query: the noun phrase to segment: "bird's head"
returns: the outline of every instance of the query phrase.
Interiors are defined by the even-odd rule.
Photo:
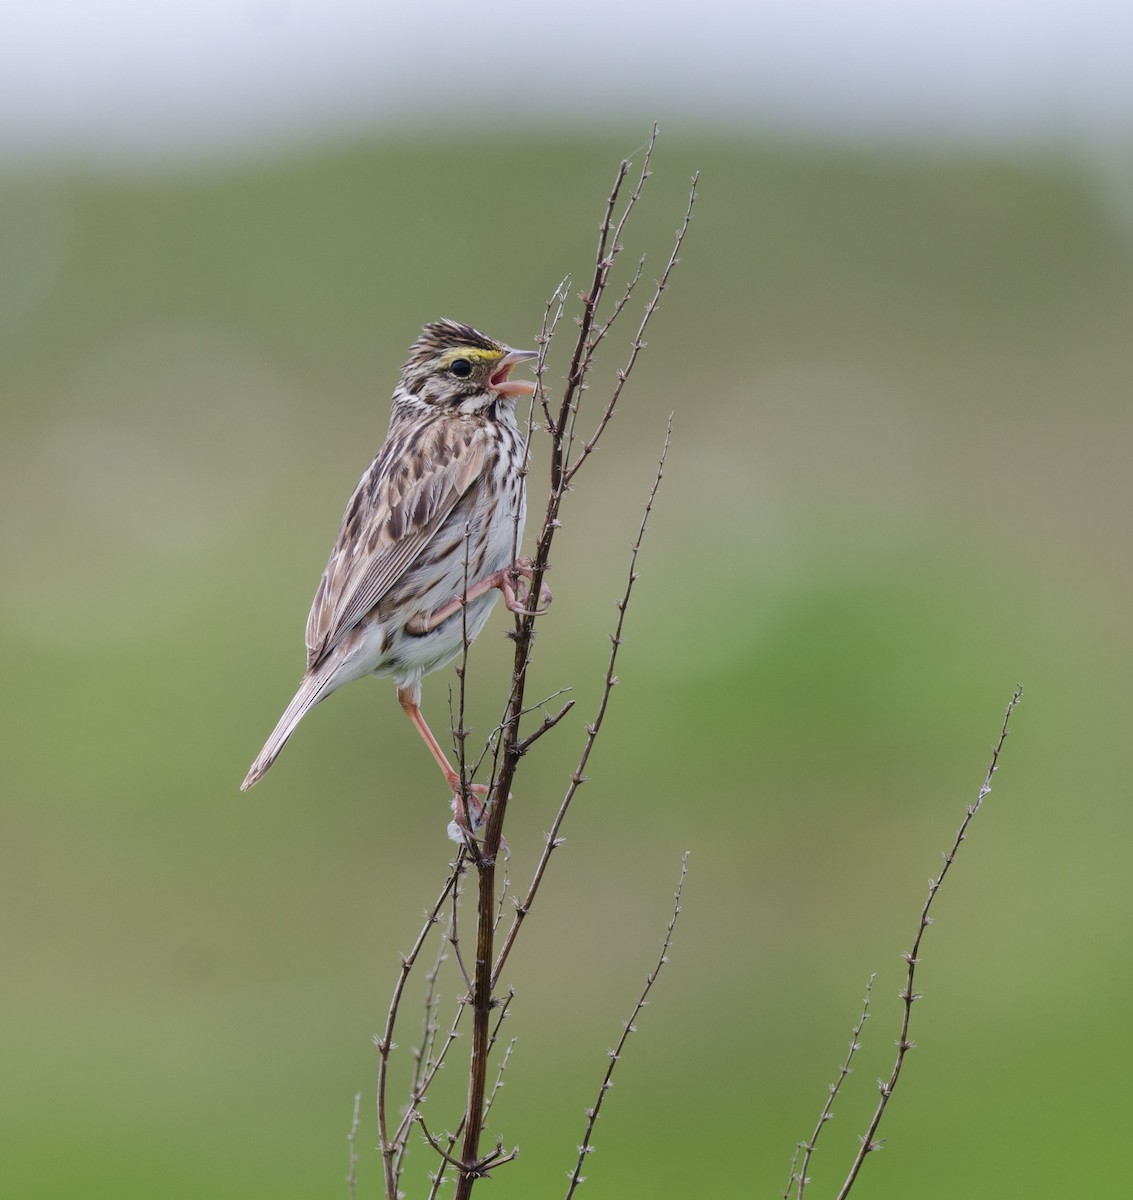
[[[510,373],[515,364],[536,359],[536,351],[515,351],[468,326],[448,319],[426,325],[410,351],[410,356],[403,368],[403,384],[415,401],[429,405],[458,408],[466,412],[479,411],[502,399],[511,401],[534,394],[535,385],[532,381],[510,379]]]

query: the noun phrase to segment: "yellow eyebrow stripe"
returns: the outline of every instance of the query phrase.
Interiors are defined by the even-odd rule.
[[[493,362],[503,357],[503,351],[497,350],[488,350],[471,347],[459,347],[447,351],[437,359],[438,368],[447,369],[455,360],[463,358],[473,362]]]

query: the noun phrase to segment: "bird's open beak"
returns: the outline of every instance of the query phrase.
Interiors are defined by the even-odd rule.
[[[535,382],[528,380],[511,380],[509,376],[512,369],[517,364],[537,359],[539,352],[529,351],[509,350],[498,362],[489,379],[489,386],[491,390],[506,397],[533,396],[535,389]]]

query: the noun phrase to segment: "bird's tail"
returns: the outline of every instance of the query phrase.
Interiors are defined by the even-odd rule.
[[[253,763],[241,786],[241,791],[249,790],[264,775],[274,762],[303,716],[333,689],[328,674],[316,673],[305,675],[296,692],[258,756]]]

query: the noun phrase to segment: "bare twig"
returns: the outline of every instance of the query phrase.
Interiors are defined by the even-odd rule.
[[[634,584],[637,579],[636,564],[663,475],[672,432],[672,420],[670,416],[658,465],[635,540],[632,545],[626,586],[617,604],[619,614],[611,640],[611,648],[605,675],[603,691],[595,717],[586,728],[586,736],[582,751],[548,835],[529,888],[522,902],[517,905],[515,915],[496,960],[493,971],[493,986],[497,983],[521,927],[534,902],[552,854],[561,843],[559,832],[575,794],[586,778],[584,771],[602,726],[613,689],[619,681],[615,669],[622,638],[625,618]]]
[[[809,1181],[807,1173],[812,1156],[825,1123],[831,1119],[833,1106],[842,1085],[851,1071],[851,1063],[860,1046],[859,1040],[868,1016],[873,984],[876,977],[876,972],[869,977],[858,1022],[853,1028],[850,1046],[837,1078],[829,1087],[829,1093],[810,1139],[798,1145],[792,1160],[790,1176],[783,1200],[790,1200],[792,1186],[796,1188],[796,1200],[803,1200],[806,1186]]]
[[[457,1009],[453,1020],[436,1057],[430,1064],[418,1087],[412,1095],[410,1107],[405,1112],[394,1136],[391,1140],[396,1149],[395,1160],[395,1177],[399,1186],[408,1144],[408,1135],[412,1125],[416,1108],[424,1098],[430,1086],[443,1066],[448,1053],[458,1036],[458,1031],[465,1008],[462,1004]]]
[[[584,442],[581,449],[566,471],[566,486],[570,486],[583,463],[595,449],[597,443],[616,411],[621,393],[641,351],[645,347],[644,334],[666,288],[672,271],[679,261],[679,252],[692,219],[699,175],[694,174],[683,222],[676,234],[673,248],[665,268],[647,305],[631,347],[630,354],[624,367],[618,371],[616,385],[591,437]]]
[[[461,848],[443,888],[432,908],[410,952],[402,957],[400,970],[389,1008],[383,1034],[374,1040],[379,1053],[379,1061],[376,1102],[379,1134],[384,1167],[387,1200],[396,1200],[397,1188],[394,1161],[396,1146],[388,1136],[388,1102],[387,1098],[389,1059],[394,1045],[392,1037],[402,996],[409,976],[431,929],[437,923],[440,911],[464,868],[465,854]]]
[[[555,715],[547,714],[540,726],[525,738],[516,743],[517,752],[521,755],[526,753],[538,739],[553,728],[574,707],[575,701],[570,698]]]
[[[454,729],[454,736],[458,758],[458,772],[460,780],[460,792],[459,803],[462,809],[466,829],[473,829],[470,805],[469,777],[466,759],[466,747],[467,731],[465,722],[466,700],[466,674],[470,642],[467,623],[467,599],[469,584],[469,565],[472,527],[469,521],[465,529],[465,548],[463,560],[463,587],[461,609],[461,658],[457,670],[459,685],[459,706],[458,719]],[[476,846],[473,839],[469,839],[469,850],[475,859]],[[455,924],[456,900],[454,888],[454,913],[453,920]]]
[[[484,747],[473,769],[473,774],[478,772],[484,760],[490,753],[493,757],[492,778],[498,768],[501,735],[504,731],[504,724],[499,722],[485,740]],[[558,697],[570,691],[570,687],[561,687],[543,699],[529,706],[525,706],[520,714],[521,718],[537,711],[543,711],[545,724],[550,715],[545,710],[545,706]],[[532,738],[525,739],[517,744],[523,753],[547,729],[542,729]],[[565,711],[554,715],[549,727],[553,727],[574,705],[574,700],[566,702]]]
[[[453,955],[462,977],[467,992],[471,992],[472,982],[461,952],[459,933],[459,906],[461,877],[456,880],[452,889],[451,915],[447,939],[453,951]]]
[[[569,274],[560,283],[546,304],[541,332],[537,340],[539,355],[535,369],[537,385],[536,393],[543,412],[547,430],[553,433],[553,420],[550,409],[550,404],[543,380],[546,368],[546,354],[555,332],[564,315],[565,303],[571,280]],[[528,448],[534,429],[534,423],[529,418],[528,425]],[[515,551],[518,556],[518,537]]]
[[[356,1137],[360,1122],[360,1111],[362,1092],[355,1094],[351,1126],[347,1136],[348,1146],[348,1174],[346,1178],[349,1200],[356,1200],[356,1171],[358,1160],[356,1149]]]
[[[447,1146],[447,1151],[441,1154],[442,1162],[437,1172],[429,1175],[430,1185],[426,1200],[435,1200],[441,1187],[446,1182],[445,1167],[450,1160],[450,1156],[459,1137],[459,1130],[446,1134]]]
[[[608,335],[613,324],[625,309],[635,290],[643,277],[645,258],[643,254],[638,262],[637,270],[627,283],[620,298],[616,301],[607,319],[596,327],[588,349],[587,364],[592,361],[593,355],[599,345]]]
[[[432,967],[425,977],[426,989],[423,1001],[423,1021],[420,1042],[411,1052],[414,1064],[410,1084],[410,1097],[416,1096],[424,1073],[428,1067],[438,1031],[437,1014],[439,999],[437,992],[437,981],[441,967],[447,958],[445,943],[443,941],[439,947]]]
[[[432,971],[426,975],[425,1014],[425,1029],[421,1045],[414,1050],[414,1068],[409,1091],[409,1105],[390,1141],[394,1152],[394,1171],[395,1185],[399,1190],[412,1122],[412,1113],[423,1101],[427,1092],[443,1065],[448,1053],[457,1037],[461,1018],[465,1010],[463,1004],[459,1005],[439,1051],[433,1056],[439,1025],[435,1017],[440,1000],[436,995],[436,982],[440,967],[447,957],[445,946],[451,946],[454,958],[468,988],[472,985],[460,956],[457,922],[460,893],[460,876],[456,879],[450,893],[452,910],[448,932],[438,952]]]
[[[511,1002],[514,997],[514,990],[510,989],[500,1008],[500,1013],[490,1037],[490,1046],[494,1046]],[[450,1156],[463,1130],[466,1117],[462,1117],[455,1130],[447,1134],[448,1143],[447,1152],[442,1154],[443,1159],[453,1165],[460,1165]],[[486,1103],[484,1114],[485,1120],[497,1090],[502,1084],[502,1076],[506,1060],[510,1057],[511,1051],[510,1046],[505,1056],[505,1063],[501,1066],[496,1084]],[[434,1200],[438,1191],[444,1180],[443,1168],[435,1176],[431,1176],[431,1185],[427,1200]],[[419,1114],[412,1108],[406,1115],[403,1124],[406,1128],[414,1121],[420,1121]],[[445,1052],[455,1034],[455,1028],[464,1009],[463,1005],[459,1010],[453,1026],[453,1031],[445,1047]],[[516,1151],[508,1158],[515,1157]]]
[[[611,258],[622,251],[621,238],[633,210],[639,200],[646,182],[651,175],[650,166],[659,131],[657,123],[653,123],[649,136],[643,148],[642,163],[637,184],[626,205],[615,229],[612,243]]]
[[[499,895],[494,919],[493,928],[497,930],[502,920],[507,898],[510,891],[510,877],[505,866],[503,877],[503,881],[499,891]],[[509,989],[509,1003],[511,998],[511,993]]]
[[[512,683],[502,717],[472,769],[466,756],[465,689],[468,637],[458,669],[459,687],[451,722],[460,775],[465,835],[459,864],[473,863],[477,884],[475,957],[469,952],[466,970],[456,933],[459,883],[455,875],[446,892],[453,901],[452,933],[453,957],[465,973],[471,1019],[469,1082],[464,1114],[446,1148],[425,1132],[444,1162],[457,1167],[456,1200],[469,1200],[475,1180],[514,1155],[500,1146],[485,1156],[478,1148],[492,1097],[486,1095],[488,1060],[496,1039],[492,1019],[499,974],[512,948],[522,919],[534,899],[568,807],[580,784],[617,680],[614,670],[643,536],[663,471],[663,453],[631,555],[629,579],[621,599],[601,700],[533,880],[497,956],[495,938],[506,890],[497,895],[496,870],[512,783],[520,758],[571,711],[574,701],[568,701],[554,714],[544,710],[542,724],[521,737],[521,722],[531,712],[524,700],[535,635],[535,611],[516,614]],[[609,284],[612,264],[622,249],[621,237],[647,182],[657,130],[651,129],[638,178],[624,204],[622,198],[630,172],[630,162],[621,163],[609,194],[600,226],[590,290],[582,294],[579,327],[560,399],[552,403],[544,387],[547,347],[563,316],[569,279],[560,284],[546,306],[540,337],[535,390],[528,419],[527,452],[536,428],[534,414],[540,408],[550,439],[550,486],[527,585],[528,595],[540,597],[565,493],[580,465],[594,450],[615,413],[627,379],[644,344],[643,334],[666,286],[691,217],[697,187],[694,177],[684,218],[663,273],[646,305],[626,362],[576,460],[571,459],[580,402],[596,351],[627,307],[644,273],[641,263],[603,321],[597,318]],[[394,1140],[388,1137],[385,1093],[393,1026],[406,975],[420,947],[416,947],[404,966],[380,1045],[379,1118],[389,1200],[393,1200],[404,1144],[405,1120]],[[432,1065],[424,1051],[413,1078],[409,1127],[418,1119],[416,1105],[451,1043],[451,1034]],[[482,766],[490,766],[481,821],[472,820],[471,780]],[[519,553],[519,523],[516,519],[514,552]],[[446,899],[443,895],[432,915],[433,923]],[[672,423],[664,439],[667,452]]]
[[[586,387],[586,381],[597,347],[601,344],[621,308],[616,305],[612,316],[603,326],[596,324],[597,311],[608,285],[613,262],[622,249],[620,237],[650,175],[650,164],[659,129],[654,123],[644,149],[639,177],[615,227],[612,220],[621,186],[628,174],[630,164],[628,160],[621,164],[601,229],[594,281],[590,293],[582,296],[583,311],[580,323],[580,332],[557,427],[562,450],[562,467],[568,464],[575,437],[575,425],[578,414],[578,396]],[[563,477],[562,487],[565,491],[570,481]]]
[[[653,970],[647,975],[645,985],[614,1049],[609,1052],[609,1062],[595,1104],[587,1112],[587,1122],[582,1143],[578,1148],[578,1157],[571,1175],[565,1200],[570,1200],[578,1187],[586,1179],[581,1173],[587,1155],[593,1151],[592,1136],[606,1095],[612,1086],[612,1077],[631,1033],[636,1031],[636,1022],[662,969],[667,962],[675,927],[681,911],[680,901],[687,872],[688,852],[682,855],[680,875],[674,897],[674,906],[667,926],[660,956]]]
[[[420,1128],[423,1135],[429,1144],[445,1163],[459,1169],[462,1165],[460,1161],[452,1156],[451,1151],[456,1139],[452,1134],[448,1136],[448,1147],[442,1147],[438,1140],[430,1133],[421,1114],[415,1110],[410,1115],[412,1119]]]
[[[423,1068],[420,1061],[421,1053],[417,1052],[408,1108],[391,1140],[395,1153],[395,1179],[399,1187],[409,1132],[417,1109],[443,1065],[450,1049],[457,1038],[459,1028],[466,1006],[463,1000],[456,1011],[452,1022],[439,1051],[433,1059],[426,1055]],[[456,933],[459,904],[459,878],[451,889],[452,913],[447,942],[451,945],[466,986],[470,991],[471,981],[460,958],[459,941]],[[427,976],[426,1001],[427,1023],[430,1007],[435,1011],[433,996],[435,973],[446,956],[442,945],[432,974]],[[507,999],[501,1007],[500,1017],[493,1038],[493,1044],[514,992],[509,991]],[[438,1028],[434,1017],[427,1045],[431,1054]]]
[[[417,1104],[423,1095],[432,1076],[433,1053],[439,1028],[437,1016],[440,999],[436,987],[441,966],[446,960],[446,944],[442,940],[432,967],[425,975],[426,988],[423,1000],[423,1020],[419,1043],[411,1049],[413,1065],[409,1086],[409,1102],[411,1107]],[[406,1123],[404,1119],[390,1140],[392,1152],[395,1189],[399,1190],[405,1155],[407,1150]]]
[[[890,1099],[897,1084],[907,1052],[916,1044],[909,1039],[912,1006],[922,996],[913,989],[922,940],[932,921],[930,913],[935,899],[967,834],[968,827],[979,811],[986,796],[990,793],[992,780],[1008,735],[1011,715],[1023,696],[1020,684],[1015,690],[1006,708],[999,736],[976,800],[969,807],[950,848],[944,855],[944,862],[939,874],[930,880],[927,895],[921,911],[911,949],[902,955],[907,967],[905,984],[899,996],[903,1004],[903,1013],[894,1065],[888,1079],[879,1082],[879,1101],[863,1136],[847,1177],[837,1195],[837,1200],[843,1200],[849,1194],[868,1155],[882,1147],[876,1136]]]
[[[504,1075],[517,1042],[518,1038],[512,1038],[509,1042],[501,1061],[498,1070],[496,1080],[487,1098],[485,1105],[485,1123],[490,1113],[492,1106],[499,1091],[504,1085]]]

